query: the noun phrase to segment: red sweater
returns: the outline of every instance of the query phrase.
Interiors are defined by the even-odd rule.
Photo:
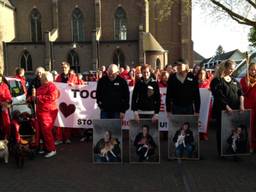
[[[253,86],[253,87],[247,84],[247,80],[245,79],[248,77],[243,77],[245,78],[242,78],[240,82],[244,95],[245,100],[244,101],[245,108],[248,108],[256,110],[256,85]]]
[[[57,106],[56,101],[59,96],[59,92],[57,88],[54,84],[55,83],[50,82],[48,83],[43,85],[36,90],[37,98],[37,112],[46,112],[51,111],[57,109]]]
[[[1,83],[0,84],[0,91],[1,89],[0,94],[0,102],[10,102],[12,99],[12,97],[8,86],[3,82]]]

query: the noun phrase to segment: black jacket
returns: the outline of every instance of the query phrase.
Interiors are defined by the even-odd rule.
[[[160,103],[161,101],[159,87],[157,81],[152,78],[151,77],[147,83],[145,83],[143,79],[139,80],[135,85],[132,96],[132,108],[130,108],[134,111],[140,110],[145,111],[154,111],[156,115],[157,114],[158,114],[160,110]],[[150,86],[154,89],[153,90],[151,95],[148,91],[149,91],[148,87]]]
[[[240,83],[233,78],[232,77],[231,82],[227,82],[222,78],[214,78],[211,83],[210,86],[214,99],[213,106],[213,113],[214,117],[217,117],[217,115],[221,115],[221,111],[226,109],[226,105],[227,105],[233,109],[239,109],[240,107],[240,96],[242,96],[243,95]]]
[[[99,107],[102,111],[109,112],[124,112],[129,109],[129,99],[130,95],[128,86],[126,81],[122,78],[118,76],[117,77],[114,81],[110,81],[108,77],[109,76],[103,76],[98,82],[96,92],[96,97],[97,103]]]
[[[41,82],[39,78],[37,77],[35,77],[29,84],[28,91],[27,92],[27,96],[32,96],[32,89],[35,88],[36,89],[40,87],[41,86]]]
[[[186,130],[185,135],[185,144],[188,145],[192,145],[194,142],[193,132],[190,130]],[[173,138],[173,142],[176,143],[179,135],[181,134],[181,130],[177,130],[179,131],[176,131],[175,136]]]
[[[135,138],[134,143],[134,145],[136,148],[137,149],[143,146],[143,144],[139,144],[139,143],[143,138],[143,133],[138,133]],[[157,146],[154,141],[151,135],[148,135],[146,139],[147,139],[147,145],[149,145],[151,149],[153,149],[157,147]]]
[[[235,144],[237,149],[236,150],[235,152],[232,147],[233,141],[233,134],[232,134],[228,137],[227,141],[228,145],[229,143],[228,152],[235,153],[244,153],[248,152],[247,149],[247,137],[242,134],[240,134],[240,137],[236,140]]]
[[[167,112],[171,112],[171,102],[175,105],[184,107],[187,106],[194,104],[195,106],[195,112],[199,113],[200,107],[200,95],[198,83],[197,78],[196,79],[192,73],[188,73],[184,83],[182,83],[177,79],[176,74],[171,75],[168,80],[167,90],[166,97],[166,108]]]

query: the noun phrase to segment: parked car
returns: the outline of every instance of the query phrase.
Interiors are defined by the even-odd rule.
[[[7,82],[8,80],[9,87],[12,97],[12,104],[11,111],[17,110],[21,112],[28,112],[30,114],[32,113],[31,110],[28,105],[26,101],[26,97],[25,93],[23,89],[23,87],[20,80],[16,78],[12,77],[6,77]]]

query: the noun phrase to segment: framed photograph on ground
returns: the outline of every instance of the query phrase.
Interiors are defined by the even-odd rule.
[[[100,120],[94,120],[93,123],[94,127],[93,132],[93,162],[96,163],[121,163],[122,161],[122,135],[121,124],[120,119],[104,119]]]
[[[168,158],[171,159],[184,159],[199,160],[200,155],[199,142],[198,116],[190,115],[172,115],[170,118],[169,128],[168,135]]]
[[[138,122],[134,120],[129,121],[130,128],[129,137],[129,151],[130,163],[160,163],[160,143],[159,136],[158,123],[152,123],[152,119],[142,119]]]
[[[249,143],[250,139],[249,132],[250,134],[250,110],[247,110],[243,112],[240,112],[239,110],[235,110],[231,113],[228,113],[224,111],[222,111],[221,133],[221,155],[224,156],[233,156],[248,155],[250,152],[250,147]]]

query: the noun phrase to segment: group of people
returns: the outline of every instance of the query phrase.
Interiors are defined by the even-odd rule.
[[[220,155],[221,131],[221,113],[223,109],[229,113],[237,109],[243,111],[246,109],[252,109],[251,128],[251,135],[252,141],[250,144],[251,150],[256,150],[256,100],[254,99],[256,95],[256,63],[251,63],[248,69],[248,73],[245,77],[241,79],[241,83],[232,77],[232,73],[235,68],[235,62],[231,60],[227,60],[218,65],[214,75],[197,65],[191,71],[187,61],[182,59],[175,62],[174,66],[170,65],[166,66],[164,70],[157,69],[153,70],[150,65],[146,64],[133,68],[120,68],[115,64],[111,64],[106,68],[103,66],[99,72],[90,80],[97,81],[96,97],[96,101],[101,111],[100,118],[105,119],[114,119],[118,118],[123,119],[127,110],[131,107],[134,114],[134,119],[139,120],[142,118],[151,118],[153,122],[157,122],[160,109],[160,87],[167,87],[166,102],[166,111],[168,116],[175,114],[199,114],[200,108],[200,95],[199,88],[207,88],[211,90],[213,97],[212,115],[217,121],[216,129],[217,131],[217,146],[218,152]],[[26,95],[27,99],[36,115],[39,129],[39,138],[44,141],[44,150],[47,152],[45,157],[51,157],[57,154],[55,145],[62,143],[70,143],[73,130],[67,127],[55,129],[55,135],[53,135],[53,124],[57,115],[58,107],[57,109],[56,101],[59,96],[59,92],[53,81],[67,83],[72,86],[86,83],[82,75],[74,73],[67,62],[61,62],[62,72],[58,74],[45,71],[43,67],[36,68],[36,77],[27,86],[26,82],[24,69],[20,68],[16,69],[16,78],[20,79]],[[1,112],[0,125],[1,135],[7,139],[10,135],[9,127],[10,123],[8,108],[12,101],[11,95],[7,83],[1,73],[0,75],[0,98]],[[130,105],[130,97],[129,86],[134,86]],[[207,139],[207,135],[203,135],[203,139]]]

